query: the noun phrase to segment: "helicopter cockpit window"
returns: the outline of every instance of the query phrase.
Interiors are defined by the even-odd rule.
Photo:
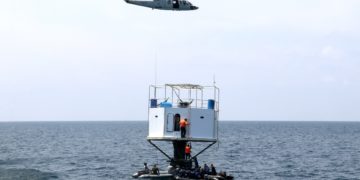
[[[178,9],[180,4],[180,1],[179,3],[180,0],[173,0],[172,3],[173,3],[173,7],[174,9]]]

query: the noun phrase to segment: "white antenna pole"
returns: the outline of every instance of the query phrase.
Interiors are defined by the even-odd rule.
[[[215,74],[214,72],[213,77],[213,85],[215,86],[216,85]]]
[[[155,78],[154,76],[155,80],[155,84],[154,95],[155,100],[156,98],[157,84],[157,53],[155,53],[155,68],[154,66],[155,72],[154,74]]]
[[[157,75],[158,77],[157,70],[157,52],[155,55],[155,86],[157,86]]]

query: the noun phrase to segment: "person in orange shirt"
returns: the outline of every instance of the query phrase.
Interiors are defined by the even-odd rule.
[[[181,138],[185,138],[186,132],[186,126],[190,124],[188,123],[186,117],[185,119],[181,119],[179,123],[180,125],[181,134]]]
[[[185,160],[189,160],[191,158],[191,154],[190,156],[191,152],[191,148],[189,144],[187,144],[185,148]]]

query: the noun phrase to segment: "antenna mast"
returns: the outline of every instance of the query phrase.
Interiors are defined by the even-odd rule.
[[[157,54],[155,54],[155,78],[154,76],[155,80],[155,86],[157,86]]]
[[[155,83],[154,94],[154,98],[156,98],[157,83],[157,75],[158,77],[157,72],[157,53],[155,53],[155,65],[154,69],[155,69],[154,75]]]
[[[213,85],[215,86],[216,85],[215,74],[214,72],[213,77]]]

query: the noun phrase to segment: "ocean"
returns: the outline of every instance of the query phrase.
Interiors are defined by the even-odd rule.
[[[157,164],[164,170],[168,164],[166,158],[146,141],[147,131],[147,122],[6,122],[0,124],[0,180],[25,179],[30,180],[65,179],[132,179],[131,175],[142,168],[144,161],[150,165]],[[198,157],[200,165],[206,164],[214,164],[218,171],[223,170],[232,175],[237,179],[360,179],[360,123],[352,122],[219,122],[219,142]],[[171,155],[171,144],[166,142],[156,143],[166,152]],[[201,150],[207,144],[192,143],[194,153]]]

